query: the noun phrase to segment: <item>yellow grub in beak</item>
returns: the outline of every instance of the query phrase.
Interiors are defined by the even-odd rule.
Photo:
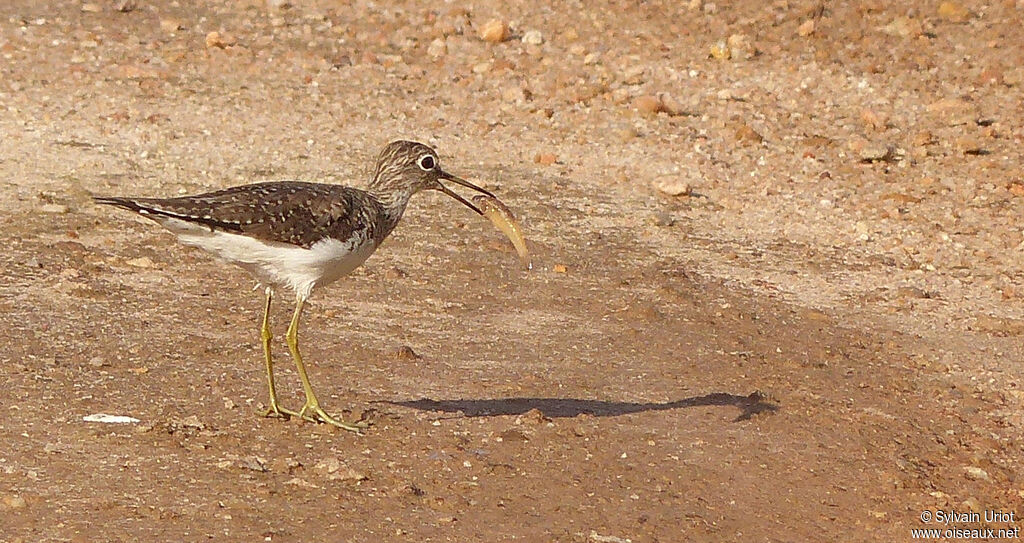
[[[508,237],[513,244],[523,265],[528,269],[532,269],[532,262],[529,256],[521,228],[511,211],[497,198],[487,195],[479,195],[472,198],[473,203],[477,205],[484,216],[488,218],[492,223]]]

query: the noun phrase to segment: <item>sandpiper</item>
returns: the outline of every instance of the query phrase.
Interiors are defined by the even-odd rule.
[[[310,421],[327,423],[351,431],[358,431],[366,426],[363,422],[351,423],[333,418],[324,411],[314,393],[298,347],[298,327],[303,307],[315,288],[334,282],[361,266],[398,224],[411,196],[422,190],[440,190],[482,215],[482,210],[441,183],[447,180],[493,197],[489,191],[442,170],[436,152],[426,144],[397,140],[387,145],[378,157],[374,174],[366,190],[338,185],[301,182],[268,182],[245,185],[193,196],[161,198],[95,197],[97,203],[121,207],[150,218],[177,235],[182,243],[200,248],[249,271],[264,288],[266,297],[261,327],[261,336],[270,395],[267,416],[296,416]],[[299,374],[307,401],[300,410],[292,411],[278,404],[273,373],[269,313],[274,291],[285,287],[295,295],[295,309],[285,338]]]

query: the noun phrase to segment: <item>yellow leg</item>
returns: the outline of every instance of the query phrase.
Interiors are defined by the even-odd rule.
[[[269,315],[273,293],[272,289],[266,288],[266,299],[261,329],[261,339],[265,357],[265,364],[267,375],[269,390],[269,406],[264,415],[268,417],[273,416],[287,418],[290,416],[297,416],[297,413],[280,407],[277,397],[275,383],[273,373],[273,363],[271,351],[271,345],[272,335],[269,323]]]
[[[318,422],[324,422],[346,430],[358,432],[366,427],[366,423],[351,423],[337,420],[328,415],[321,407],[314,393],[299,351],[298,346],[297,330],[304,302],[303,298],[298,298],[292,320],[287,332],[286,340],[298,371],[306,397],[306,402],[298,414],[302,419]]]

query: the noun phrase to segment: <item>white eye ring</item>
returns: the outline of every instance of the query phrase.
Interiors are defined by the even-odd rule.
[[[436,164],[434,157],[428,154],[421,157],[418,162],[418,166],[425,171],[429,171],[435,168]]]

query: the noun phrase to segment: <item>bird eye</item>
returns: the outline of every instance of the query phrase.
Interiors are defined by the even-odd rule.
[[[435,166],[435,159],[430,155],[424,155],[419,159],[418,164],[420,168],[426,171],[432,170]]]

